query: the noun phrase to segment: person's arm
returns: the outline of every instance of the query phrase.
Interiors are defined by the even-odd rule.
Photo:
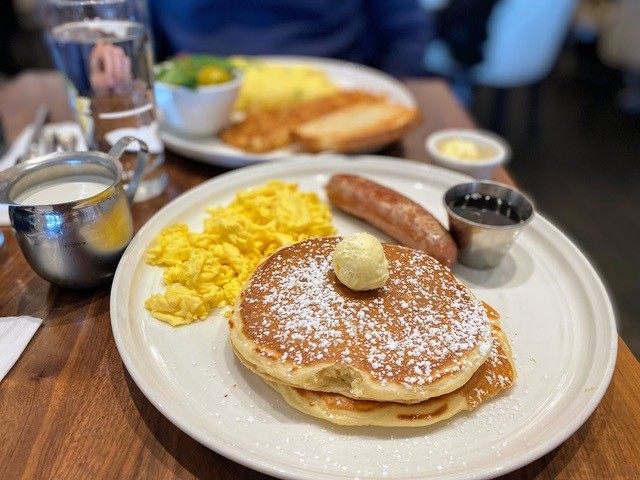
[[[367,0],[367,14],[369,18],[369,23],[373,29],[372,33],[375,39],[377,54],[377,67],[382,69],[393,75],[401,77],[425,75],[424,54],[427,43],[433,39],[435,35],[434,23],[432,18],[420,5],[419,0]]]

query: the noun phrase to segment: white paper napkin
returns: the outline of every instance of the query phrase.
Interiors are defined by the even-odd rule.
[[[42,320],[37,318],[26,316],[18,317],[4,317],[0,318],[0,382],[10,370],[22,353],[41,324]]]
[[[34,126],[30,124],[24,129],[13,143],[8,151],[0,159],[0,171],[15,165],[18,158],[25,152]],[[78,151],[83,151],[87,149],[79,126],[76,122],[60,122],[56,123],[48,124],[43,127],[42,135],[46,136],[52,131],[61,134],[72,134],[76,136]],[[8,215],[8,207],[0,205],[0,226],[6,226],[11,224]]]

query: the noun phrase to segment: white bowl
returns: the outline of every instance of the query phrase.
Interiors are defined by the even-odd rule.
[[[234,77],[229,81],[218,84],[198,87],[194,89],[156,81],[154,85],[155,98],[158,109],[159,120],[162,126],[184,136],[195,137],[208,137],[216,135],[222,128],[228,124],[235,101],[238,95],[242,79],[240,73],[234,72]]]
[[[490,132],[478,130],[464,129],[447,129],[437,131],[428,136],[425,143],[427,151],[436,163],[447,168],[461,172],[482,180],[490,179],[495,169],[509,161],[511,152],[507,142],[500,137]],[[439,143],[448,139],[461,139],[473,142],[481,149],[492,150],[491,154],[480,159],[466,160],[457,158],[443,154],[437,148]]]

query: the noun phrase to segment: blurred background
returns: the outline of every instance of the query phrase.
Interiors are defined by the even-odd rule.
[[[640,7],[640,0],[420,0],[421,6],[433,17],[435,37],[425,46],[424,67],[429,74],[445,78],[481,127],[495,131],[505,137],[513,147],[513,158],[509,168],[519,185],[535,199],[538,209],[559,224],[585,251],[600,271],[609,287],[619,312],[620,332],[636,356],[640,357],[640,250],[637,245],[640,234],[640,215],[636,208],[640,201]],[[0,84],[25,70],[54,68],[39,27],[38,0],[4,0],[0,17]]]

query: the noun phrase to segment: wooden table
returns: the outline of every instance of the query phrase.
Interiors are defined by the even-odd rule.
[[[109,286],[85,291],[69,291],[52,286],[35,275],[25,262],[9,228],[3,228],[7,243],[0,251],[0,316],[30,315],[46,319],[19,360],[0,385],[0,478],[155,478],[263,479],[268,477],[250,470],[214,453],[184,434],[159,413],[142,394],[125,370],[112,339],[109,315]],[[601,404],[584,426],[562,445],[542,458],[504,478],[638,478],[640,469],[640,365],[623,341],[619,339],[619,352],[613,380]],[[0,113],[9,139],[13,139],[31,119],[38,103],[50,104],[54,121],[70,118],[59,76],[52,73],[25,74],[0,89]],[[422,142],[429,131],[445,127],[473,127],[473,122],[456,102],[445,84],[437,81],[415,80],[406,82],[417,98],[425,117],[421,126],[400,145],[391,148],[387,153],[427,162]],[[133,207],[137,229],[160,207],[187,189],[224,171],[168,154],[167,165],[171,180],[169,188],[161,197]],[[512,181],[502,170],[496,177],[503,181]]]

